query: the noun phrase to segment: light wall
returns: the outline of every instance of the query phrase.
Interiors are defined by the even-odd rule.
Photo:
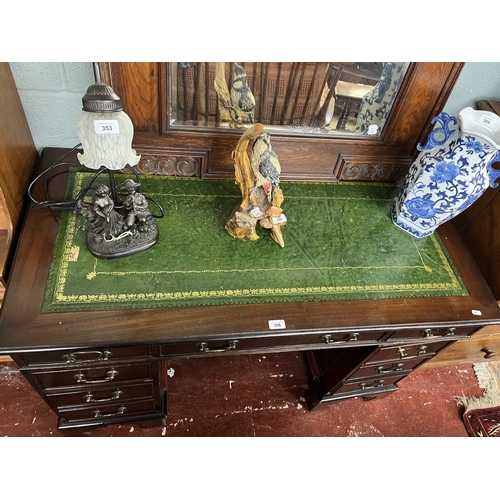
[[[35,144],[39,152],[45,147],[59,147],[70,148],[79,143],[76,133],[76,123],[81,112],[81,100],[87,89],[95,81],[91,62],[11,62],[11,67]],[[492,99],[500,100],[500,62],[469,62],[465,66],[444,109],[448,114],[455,115],[463,108],[469,106],[474,107],[477,100]]]
[[[451,115],[456,115],[465,107],[470,106],[474,108],[477,101],[484,100],[500,100],[500,62],[470,62],[465,65],[453,90],[445,106],[444,111]]]
[[[29,125],[35,145],[39,153],[46,147],[56,147],[71,148],[80,142],[76,133],[76,124],[82,109],[82,98],[88,88],[94,81],[92,63],[88,62],[11,62],[10,65]]]

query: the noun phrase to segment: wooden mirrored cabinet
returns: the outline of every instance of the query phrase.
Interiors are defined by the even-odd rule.
[[[274,147],[282,163],[282,179],[289,180],[337,181],[342,180],[396,180],[404,177],[415,156],[417,144],[425,139],[432,127],[431,120],[442,110],[465,63],[444,62],[378,63],[245,63],[237,63],[245,68],[246,82],[255,96],[254,121],[261,121],[272,135]],[[234,174],[231,152],[249,120],[241,119],[236,127],[222,122],[217,112],[217,94],[213,86],[217,69],[221,64],[230,89],[235,77],[235,63],[102,62],[99,66],[103,82],[108,83],[121,98],[124,108],[133,121],[136,131],[134,145],[143,156],[140,167],[143,172],[160,172],[187,175],[198,175],[203,178],[231,178]],[[396,88],[383,120],[374,121],[370,130],[359,122],[361,100],[370,92],[379,92],[390,72]]]

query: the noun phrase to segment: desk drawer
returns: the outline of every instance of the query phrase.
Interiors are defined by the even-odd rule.
[[[281,348],[289,346],[313,346],[320,347],[325,345],[338,346],[375,344],[386,335],[387,331],[344,331],[331,333],[307,333],[300,335],[273,335],[248,338],[230,338],[222,340],[206,340],[200,339],[195,341],[166,344],[161,346],[161,355],[165,357],[183,355],[203,355],[251,351],[264,349]]]
[[[395,332],[390,336],[390,340],[399,339],[433,339],[441,337],[454,339],[456,337],[462,338],[470,335],[477,330],[477,327],[464,327],[460,328],[450,327],[448,328],[432,328],[410,329],[404,330],[406,329],[399,330]]]
[[[396,360],[413,360],[422,361],[438,352],[442,349],[450,344],[450,342],[428,342],[430,343],[410,344],[402,345],[395,347],[382,347],[375,352],[365,364],[369,364],[380,363],[381,361]]]
[[[87,363],[96,363],[117,361],[121,359],[146,358],[151,358],[151,346],[137,346],[133,347],[114,347],[98,349],[78,349],[54,351],[50,351],[22,354],[17,356],[25,365],[42,365],[46,364],[55,365],[71,365]]]
[[[399,389],[396,385],[386,385],[373,390],[367,390],[360,393],[353,392],[342,392],[331,395],[326,395],[320,399],[315,399],[314,394],[312,397],[310,392],[306,391],[306,399],[309,405],[310,409],[316,408],[327,407],[340,401],[358,397],[362,397],[363,401],[369,401],[383,398],[393,393]]]
[[[363,365],[354,372],[349,379],[351,381],[368,378],[389,376],[404,372],[408,373],[422,363],[426,358],[415,357],[414,359],[395,361],[382,361],[378,363]]]
[[[137,364],[107,366],[75,369],[71,370],[60,370],[34,371],[30,373],[41,385],[44,389],[53,391],[65,387],[97,387],[101,385],[106,385],[113,384],[117,382],[139,380],[150,382],[153,378],[152,363],[139,363]]]
[[[153,400],[145,400],[141,401],[117,403],[106,405],[100,405],[95,407],[63,409],[58,414],[69,422],[80,421],[90,421],[98,423],[99,421],[127,419],[131,416],[136,415],[151,413],[158,410]]]
[[[82,405],[97,404],[95,405],[117,402],[123,402],[127,403],[131,400],[137,399],[154,398],[154,393],[153,386],[150,382],[149,384],[127,385],[122,384],[118,386],[102,389],[98,389],[88,388],[83,391],[76,391],[54,394],[47,394],[48,401],[58,410],[64,407]]]
[[[378,378],[361,381],[353,381],[345,382],[337,389],[332,392],[332,395],[347,393],[355,393],[360,396],[364,393],[371,393],[375,391],[382,390],[390,386],[394,386],[409,373],[405,372],[400,374],[386,377],[382,376]]]

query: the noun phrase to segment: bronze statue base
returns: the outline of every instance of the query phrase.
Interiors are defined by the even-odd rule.
[[[129,256],[147,250],[156,244],[159,238],[159,231],[155,220],[151,219],[148,223],[148,231],[129,230],[122,233],[116,237],[107,238],[100,234],[93,232],[91,228],[88,228],[86,238],[87,247],[91,254],[98,258],[105,259],[111,259]]]

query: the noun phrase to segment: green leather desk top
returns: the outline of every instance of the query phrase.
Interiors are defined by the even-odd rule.
[[[263,228],[259,228],[260,239],[252,242],[233,239],[223,227],[232,210],[241,200],[240,190],[233,181],[219,181],[157,176],[142,176],[141,192],[156,199],[164,208],[165,216],[157,221],[161,237],[154,247],[136,255],[110,260],[96,259],[85,247],[85,218],[68,212],[62,214],[44,300],[43,312],[102,310],[304,301],[322,301],[441,296],[463,296],[468,294],[438,235],[417,239],[395,227],[390,216],[390,208],[399,188],[394,184],[367,182],[317,183],[281,182],[284,198],[282,208],[289,222],[282,228],[286,247],[280,248]],[[68,193],[77,193],[91,176],[86,171],[70,175]]]

